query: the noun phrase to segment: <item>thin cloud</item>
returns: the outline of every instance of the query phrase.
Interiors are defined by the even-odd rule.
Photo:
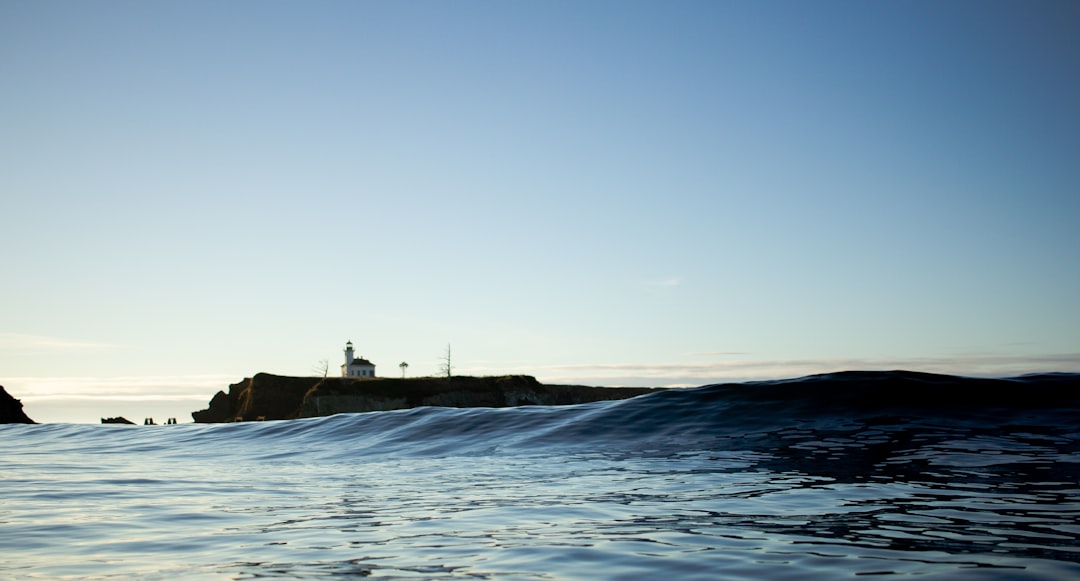
[[[214,394],[192,393],[180,393],[176,394],[158,393],[129,394],[115,393],[81,394],[74,394],[58,393],[51,395],[32,395],[19,397],[19,401],[30,404],[46,402],[175,402],[210,402]]]
[[[239,380],[236,376],[214,375],[179,375],[173,376],[76,377],[18,377],[0,378],[0,385],[4,385],[8,392],[25,402],[52,400],[76,399],[138,400],[142,401],[188,399],[208,401],[218,390],[227,390],[228,385]]]
[[[77,341],[67,339],[31,334],[8,332],[0,332],[0,348],[14,350],[47,350],[98,349],[107,349],[115,347],[112,343]]]
[[[669,277],[669,278],[645,281],[645,285],[652,287],[657,287],[666,288],[679,286],[683,283],[681,277]]]

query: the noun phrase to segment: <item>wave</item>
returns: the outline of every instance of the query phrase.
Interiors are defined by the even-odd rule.
[[[328,576],[568,578],[676,576],[682,578],[830,577],[875,574],[962,576],[971,571],[1036,579],[1077,578],[1080,462],[1080,375],[1051,374],[1003,379],[977,379],[894,371],[846,373],[655,392],[630,399],[574,405],[501,408],[420,408],[285,421],[147,426],[46,424],[1,426],[6,538],[0,539],[0,567],[50,578],[76,574],[113,578]]]
[[[1080,428],[1080,374],[1051,373],[1001,379],[975,378],[902,371],[866,372],[852,371],[782,380],[721,384],[656,392],[629,399],[567,406],[527,406],[508,408],[450,408],[430,407],[296,420],[209,425],[148,426],[80,426],[59,424],[22,427],[35,434],[35,445],[105,454],[114,451],[156,450],[178,455],[233,454],[283,460],[311,458],[338,461],[397,455],[447,456],[564,447],[569,451],[599,451],[607,453],[671,453],[675,451],[739,449],[776,453],[801,443],[860,436],[865,448],[876,442],[905,442],[923,433],[947,434],[962,430],[984,434],[1018,432],[1073,437]]]

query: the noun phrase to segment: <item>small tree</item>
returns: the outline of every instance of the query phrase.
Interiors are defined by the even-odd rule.
[[[408,363],[406,362],[402,362],[398,365],[401,369],[402,373],[402,378],[404,379],[406,375],[406,371],[408,367]]]
[[[445,373],[446,377],[450,379],[452,375],[451,352],[451,348],[449,343],[446,349],[445,355],[441,359],[442,362],[440,366],[440,374]]]
[[[329,363],[327,359],[321,359],[317,364],[312,367],[312,369],[317,375],[321,374],[322,378],[325,379],[328,373]]]

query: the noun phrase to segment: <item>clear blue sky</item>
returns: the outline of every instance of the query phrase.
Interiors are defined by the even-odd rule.
[[[857,368],[906,368],[974,374],[1080,370],[1080,5],[1075,2],[724,2],[395,2],[5,1],[0,2],[0,381],[39,420],[95,421],[109,410],[164,413],[165,399],[182,422],[227,383],[255,373],[308,374],[324,358],[335,373],[348,339],[386,375],[435,372],[448,342],[460,373],[530,373],[543,380],[615,385],[686,385]]]

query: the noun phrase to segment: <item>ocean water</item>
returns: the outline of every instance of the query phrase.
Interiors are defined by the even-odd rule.
[[[290,421],[208,425],[131,426],[54,424],[0,426],[0,579],[253,579],[258,578],[511,579],[791,579],[881,576],[945,579],[1080,579],[1080,376],[1059,374],[990,381],[899,372],[862,372],[654,393],[628,400],[571,406],[488,409],[423,408]]]

